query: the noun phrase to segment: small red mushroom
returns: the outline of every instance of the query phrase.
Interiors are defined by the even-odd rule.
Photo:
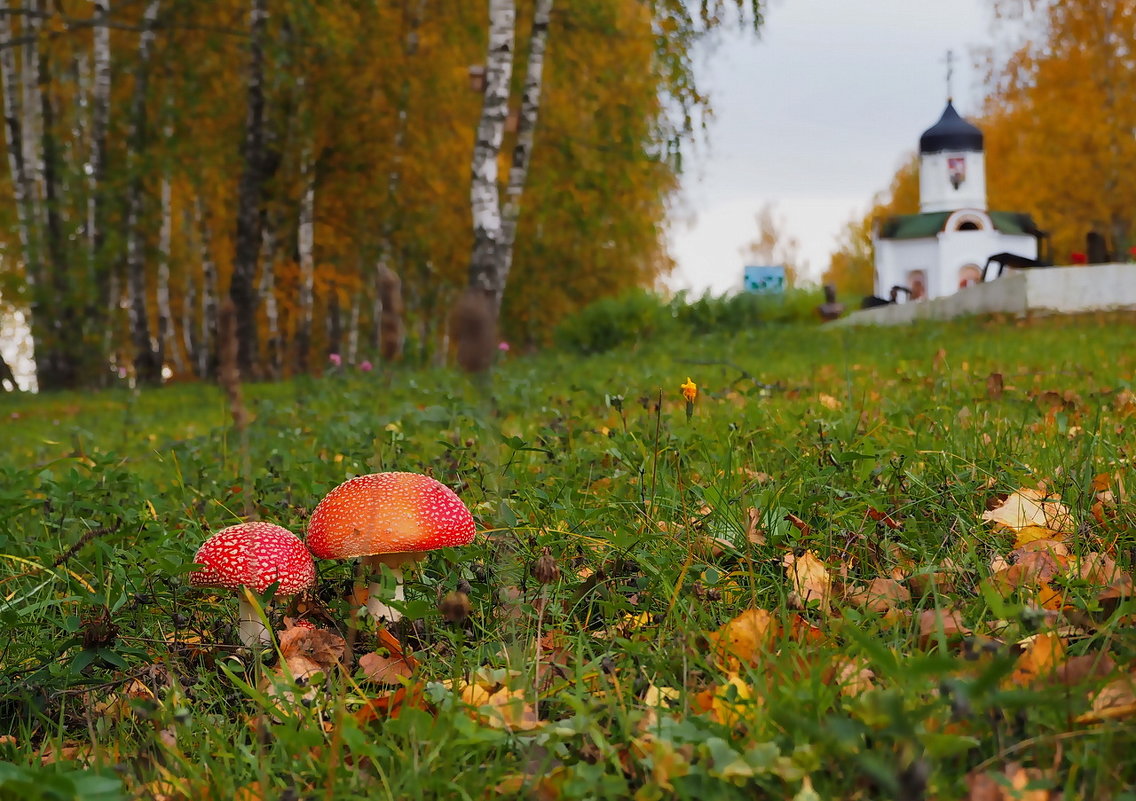
[[[475,530],[472,514],[452,489],[426,475],[404,472],[388,472],[355,477],[336,487],[321,500],[310,517],[306,538],[307,546],[316,557],[330,559],[362,557],[363,564],[373,571],[385,564],[398,581],[393,600],[404,600],[402,567],[407,563],[423,558],[426,552],[437,548],[464,545],[473,542]],[[381,584],[371,582],[367,604],[368,613],[376,620],[397,621],[402,615],[379,599]]]
[[[230,589],[249,588],[258,594],[277,582],[276,597],[294,595],[314,586],[316,576],[313,558],[304,543],[293,533],[279,526],[265,522],[249,522],[228,527],[215,533],[202,544],[192,560],[202,568],[189,576],[191,586]],[[252,604],[239,592],[239,630],[241,642],[249,647],[270,641],[269,634]]]

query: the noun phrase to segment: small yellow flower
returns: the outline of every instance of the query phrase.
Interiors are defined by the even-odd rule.
[[[682,394],[686,399],[688,403],[693,403],[697,397],[698,391],[697,386],[689,376],[685,383],[681,385]]]

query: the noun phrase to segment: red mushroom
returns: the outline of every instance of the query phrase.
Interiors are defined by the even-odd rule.
[[[189,576],[191,586],[236,589],[248,587],[258,594],[277,582],[276,596],[294,595],[313,586],[316,575],[313,559],[304,543],[293,533],[279,526],[265,522],[249,522],[228,527],[214,534],[198,549],[193,561],[203,567]],[[271,641],[267,630],[253,606],[242,591],[239,595],[239,631],[241,642],[249,647]]]
[[[470,544],[475,532],[472,515],[454,491],[429,476],[404,472],[388,472],[355,477],[338,486],[319,502],[308,523],[306,542],[312,553],[321,559],[363,557],[363,564],[373,571],[383,564],[390,569],[398,582],[393,599],[403,601],[402,568],[406,563],[423,558],[426,552],[437,548]],[[397,621],[402,615],[380,600],[381,585],[372,581],[367,605],[368,612],[376,620]]]

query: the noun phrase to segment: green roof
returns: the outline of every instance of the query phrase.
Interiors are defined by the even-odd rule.
[[[933,237],[942,231],[948,219],[954,212],[943,211],[908,215],[896,215],[886,219],[880,229],[880,237],[884,239],[912,239]],[[1029,214],[1015,212],[993,211],[988,213],[996,230],[1004,234],[1033,235],[1038,229]]]

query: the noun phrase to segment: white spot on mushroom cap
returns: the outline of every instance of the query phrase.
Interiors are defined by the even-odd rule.
[[[189,576],[191,585],[201,587],[215,587],[231,589],[247,586],[260,593],[273,583],[280,582],[275,595],[292,595],[314,586],[316,573],[312,557],[306,546],[296,535],[284,528],[267,522],[257,521],[230,526],[217,532],[204,542],[192,560],[203,567]]]

